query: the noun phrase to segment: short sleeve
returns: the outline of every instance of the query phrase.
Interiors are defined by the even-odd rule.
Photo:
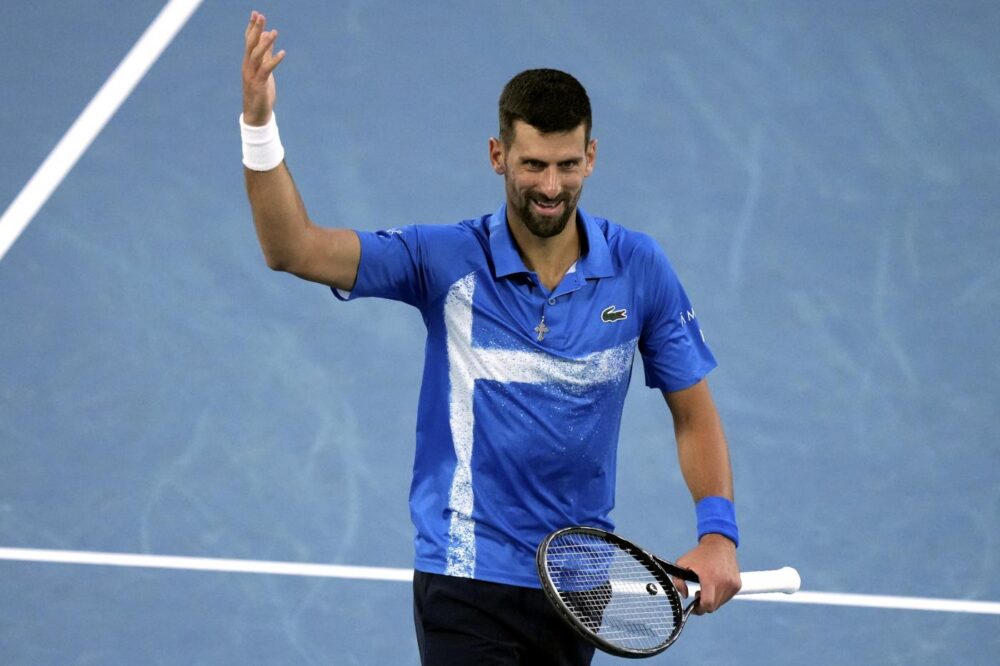
[[[685,389],[697,383],[716,367],[717,363],[705,340],[693,307],[675,271],[661,248],[651,240],[637,255],[642,273],[640,277],[646,314],[639,340],[639,350],[642,357],[647,386],[669,392]]]
[[[348,292],[333,288],[333,295],[342,300],[350,300],[363,297],[378,297],[401,301],[419,307],[424,300],[424,293],[421,264],[421,240],[418,226],[372,232],[368,231],[357,231],[361,247],[360,261],[355,286]]]

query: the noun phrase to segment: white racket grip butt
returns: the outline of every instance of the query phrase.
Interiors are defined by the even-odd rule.
[[[801,578],[798,571],[792,567],[787,566],[779,569],[767,571],[741,572],[742,587],[739,594],[782,593],[789,594],[797,592],[801,585]]]
[[[742,586],[737,595],[778,593],[792,594],[800,590],[801,580],[799,573],[795,568],[787,566],[782,568],[774,570],[741,572],[741,580]],[[688,586],[691,594],[700,589],[699,583],[688,582]]]

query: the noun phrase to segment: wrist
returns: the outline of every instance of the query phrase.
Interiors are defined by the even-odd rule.
[[[699,540],[700,545],[720,546],[734,550],[736,550],[736,543],[729,538],[721,534],[715,533],[705,533]]]
[[[278,166],[284,160],[284,149],[281,143],[277,125],[274,111],[263,125],[252,124],[242,113],[239,119],[242,143],[243,163],[248,169],[256,171],[268,171]]]
[[[258,127],[267,125],[273,116],[273,113],[269,111],[265,113],[251,112],[245,110],[241,115],[242,123],[251,127]]]
[[[739,532],[735,516],[735,508],[732,501],[723,497],[711,496],[700,499],[696,505],[697,527],[699,541],[709,535],[718,535],[727,539],[736,547],[739,543]]]
[[[272,116],[274,105],[273,101],[269,100],[266,96],[256,91],[244,89],[242,100],[242,116],[243,120],[247,125],[254,126],[262,126],[267,124]]]

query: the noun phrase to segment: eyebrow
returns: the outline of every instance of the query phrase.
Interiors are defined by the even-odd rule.
[[[572,157],[554,161],[558,165],[573,165],[583,163],[583,157]],[[551,163],[543,159],[536,157],[524,156],[520,158],[520,163],[533,163],[546,165]]]

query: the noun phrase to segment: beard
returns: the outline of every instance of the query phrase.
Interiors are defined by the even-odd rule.
[[[582,189],[575,192],[564,192],[552,199],[533,191],[521,192],[514,190],[512,182],[508,181],[507,186],[508,200],[519,218],[533,235],[540,238],[549,238],[559,235],[564,229],[574,214]],[[563,203],[563,210],[559,215],[551,216],[538,215],[531,206],[533,201],[549,204]]]

